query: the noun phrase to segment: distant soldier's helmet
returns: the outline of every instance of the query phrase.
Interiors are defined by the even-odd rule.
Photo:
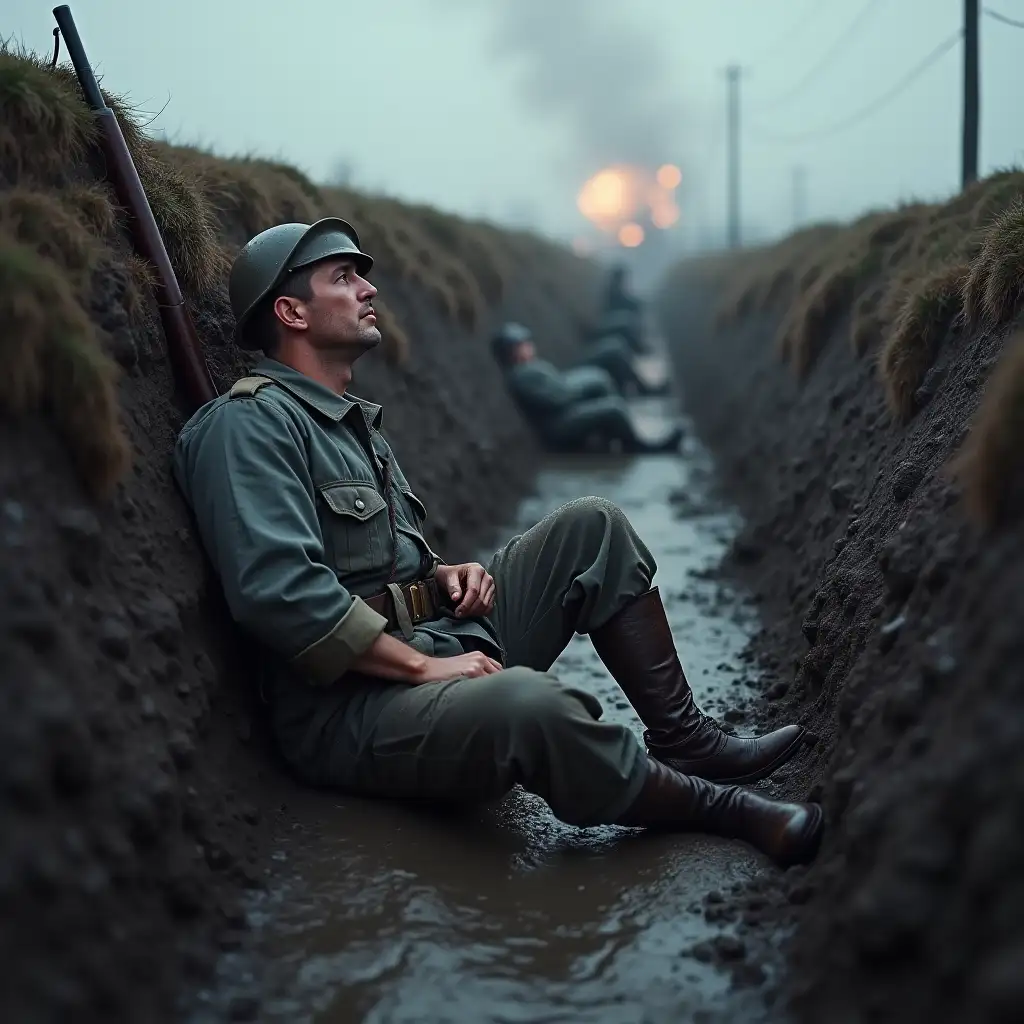
[[[339,218],[326,217],[311,224],[295,223],[280,224],[260,232],[241,249],[232,266],[228,286],[230,302],[236,319],[235,341],[242,348],[257,347],[246,342],[246,323],[265,297],[294,271],[328,257],[348,256],[354,259],[359,275],[367,274],[373,263],[372,257],[361,251],[357,233],[349,223]]]
[[[515,322],[506,322],[500,326],[493,336],[492,341],[492,349],[496,357],[500,360],[504,358],[508,351],[518,344],[532,340],[532,334],[526,326]]]

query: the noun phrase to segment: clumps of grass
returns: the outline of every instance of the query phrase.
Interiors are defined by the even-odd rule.
[[[0,229],[9,236],[31,246],[41,254],[66,270],[77,288],[81,289],[87,286],[90,273],[97,266],[104,251],[102,243],[62,194],[56,190],[43,191],[19,186],[0,194]]]
[[[469,331],[474,331],[480,322],[487,304],[476,281],[465,264],[452,253],[444,241],[424,230],[419,218],[411,213],[409,209],[391,200],[380,199],[374,205],[374,210],[366,210],[366,222],[370,228],[367,242],[380,243],[386,259],[402,280],[425,292],[441,315]]]
[[[269,161],[247,158],[219,159],[192,147],[164,147],[161,154],[165,162],[219,220],[222,231],[235,236],[241,243],[275,224],[290,221],[311,222],[322,216],[322,207],[315,189],[296,169],[286,174],[280,166]]]
[[[1008,170],[990,176],[983,180],[979,197],[970,212],[972,226],[976,227],[987,228],[994,219],[1015,203],[1024,200],[1024,172],[1017,170]]]
[[[148,305],[156,286],[156,273],[149,261],[134,252],[129,252],[119,260],[123,268],[122,274],[124,283],[121,292],[121,301],[131,323],[138,323],[144,318]]]
[[[117,226],[117,201],[111,186],[102,182],[82,182],[71,184],[62,190],[61,195],[64,204],[75,212],[96,238],[105,238],[113,233]]]
[[[49,416],[68,445],[77,471],[86,488],[96,498],[106,497],[131,463],[129,444],[120,421],[116,384],[119,369],[100,347],[91,321],[77,300],[62,269],[27,245],[0,233],[0,314],[5,326],[0,342],[5,369],[4,382],[0,389],[0,407],[7,416],[21,417],[41,412]]]
[[[852,304],[861,280],[875,269],[875,250],[869,249],[846,253],[819,276],[807,291],[801,292],[779,330],[776,343],[780,354],[792,367],[800,380],[805,379],[813,366],[839,317]]]
[[[1021,510],[1024,499],[1024,332],[1019,332],[1010,339],[990,380],[966,442],[951,466],[962,484],[965,503],[971,519],[985,527],[992,528],[1004,524],[1012,514]]]
[[[963,291],[968,275],[968,266],[961,264],[954,264],[924,276],[897,301],[898,311],[891,331],[880,354],[879,370],[889,407],[895,416],[905,423],[915,413],[915,394],[932,365],[947,331],[963,310]]]
[[[850,337],[853,350],[856,355],[863,356],[875,345],[882,335],[884,322],[880,310],[884,292],[883,286],[877,285],[861,293],[854,303],[851,318]]]
[[[435,209],[421,205],[412,207],[411,212],[428,236],[439,245],[461,265],[467,269],[474,280],[476,289],[488,305],[496,306],[503,300],[507,285],[507,264],[501,259],[483,231],[471,223],[446,215]]]
[[[229,263],[218,235],[214,213],[203,192],[200,182],[187,166],[176,163],[169,147],[146,144],[136,156],[137,168],[171,262],[183,290],[197,296],[209,295],[224,282],[229,269]]]
[[[965,289],[965,308],[969,322],[975,326],[998,327],[1011,321],[1024,305],[1024,201],[1017,200],[997,218],[985,235],[978,253],[971,263],[970,272]]]
[[[72,71],[64,65],[52,70],[44,58],[3,41],[0,45],[0,158],[7,174],[18,180],[23,173],[49,179],[83,157],[96,136],[95,120],[82,99],[80,89]]]

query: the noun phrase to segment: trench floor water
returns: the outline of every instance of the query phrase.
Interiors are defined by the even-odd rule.
[[[561,824],[538,798],[516,790],[498,805],[460,816],[443,817],[341,796],[311,794],[277,848],[273,887],[251,905],[256,951],[224,956],[217,993],[208,993],[193,1018],[196,1023],[233,1018],[328,1024],[502,1024],[566,1022],[641,1024],[762,1020],[765,1012],[754,988],[733,989],[728,975],[700,956],[699,946],[733,927],[705,920],[704,898],[771,867],[746,845],[697,835],[649,836],[641,831],[615,828],[581,829]],[[660,586],[691,684],[706,711],[719,714],[742,699],[756,683],[739,656],[757,618],[750,603],[704,578],[739,525],[737,517],[709,500],[710,459],[691,436],[679,456],[561,459],[542,468],[534,495],[522,503],[509,533],[527,528],[560,503],[590,493],[618,502],[656,556]],[[576,636],[552,670],[597,694],[608,716],[641,732],[641,724],[584,637]],[[655,424],[665,410],[659,399],[635,405],[640,426]]]

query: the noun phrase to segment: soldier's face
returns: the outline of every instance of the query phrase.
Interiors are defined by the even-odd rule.
[[[327,259],[310,277],[312,298],[303,304],[309,341],[317,347],[325,348],[352,347],[367,349],[379,344],[381,338],[372,304],[377,290],[369,281],[360,276],[353,261],[341,259]]]

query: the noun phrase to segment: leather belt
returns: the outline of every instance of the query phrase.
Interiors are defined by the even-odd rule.
[[[434,579],[427,579],[400,585],[398,588],[404,598],[409,617],[413,625],[439,617],[441,613],[448,605],[448,596],[440,591]],[[375,611],[388,619],[388,630],[400,630],[401,626],[395,611],[391,592],[385,592],[363,600]]]

